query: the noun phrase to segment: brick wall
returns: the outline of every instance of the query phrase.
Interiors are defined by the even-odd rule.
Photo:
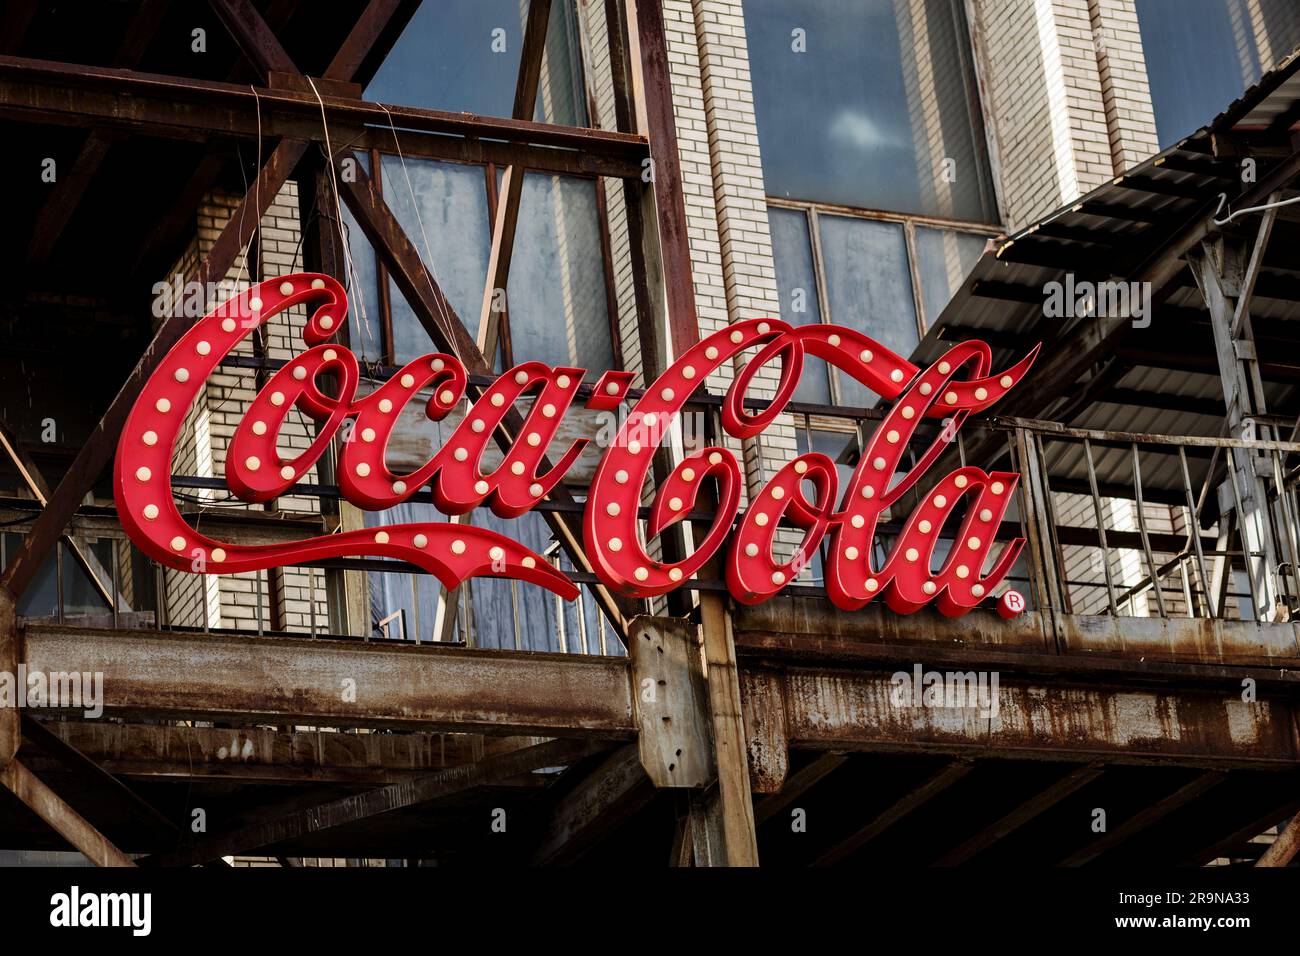
[[[205,577],[170,571],[166,573],[167,613],[172,624],[250,629],[273,626],[270,596],[272,583],[266,572]],[[173,467],[177,473],[209,477],[225,475],[226,452],[244,412],[260,387],[257,371],[248,369],[220,369],[209,378],[205,391],[189,412]],[[211,308],[252,281],[302,271],[297,186],[290,181],[275,198],[262,221],[257,248],[249,257],[240,256],[227,275]],[[312,599],[316,601],[316,623],[323,628],[328,620],[323,573],[288,567],[277,574],[286,630],[309,631]],[[238,197],[217,193],[207,198],[198,211],[197,239],[190,256],[177,265],[176,273],[190,275],[196,262],[207,255],[238,204]],[[226,492],[188,491],[194,500],[182,509],[201,512],[208,509],[269,510],[291,514],[319,514],[319,506],[315,498],[286,496],[264,506],[239,503]],[[306,316],[302,306],[281,313],[265,323],[263,354],[268,358],[289,359],[304,348],[300,335]],[[308,447],[314,435],[314,425],[295,409],[284,423],[278,447],[282,456],[289,459]],[[251,334],[231,354],[252,358],[259,351]],[[315,465],[302,475],[303,482],[318,481]],[[259,268],[258,276],[249,276],[252,263]]]
[[[984,84],[984,103],[1001,168],[1000,188],[1008,228],[1015,231],[1084,194],[1159,150],[1134,0],[973,0],[973,25]]]

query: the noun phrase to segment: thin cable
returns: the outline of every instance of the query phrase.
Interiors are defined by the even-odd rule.
[[[1300,196],[1265,204],[1245,208],[1231,213],[1224,219],[1216,218],[1227,202],[1227,193],[1220,193],[1218,206],[1215,211],[1214,225],[1223,226],[1238,217],[1253,212],[1271,209],[1289,205],[1300,202]]]
[[[425,256],[425,276],[434,300],[445,323],[450,323],[453,319],[444,301],[444,297],[439,295],[435,284],[439,284],[427,235],[420,212],[420,207],[415,195],[409,173],[394,126],[391,113],[384,104],[378,103],[388,118],[390,129],[412,203],[424,246]]]
[[[248,259],[253,243],[260,234],[262,210],[260,196],[263,144],[260,98],[256,87],[250,84],[250,88],[255,98],[257,141],[255,161],[255,177],[253,188],[257,224],[242,250],[242,260],[231,293],[232,297],[239,295],[240,286],[248,272]],[[244,218],[244,204],[241,202],[239,229],[242,233]],[[245,179],[245,191],[247,194],[247,183]],[[241,175],[243,169],[241,161]]]
[[[357,279],[350,249],[350,239],[343,225],[343,217],[336,173],[334,167],[334,157],[330,140],[327,117],[323,101],[312,79],[309,75],[307,78],[320,107],[326,152],[326,164],[329,171],[340,234],[344,251],[345,269],[351,288],[358,293],[349,297],[349,309],[358,308],[362,327],[368,337],[370,334],[368,318],[365,311],[364,294]]]

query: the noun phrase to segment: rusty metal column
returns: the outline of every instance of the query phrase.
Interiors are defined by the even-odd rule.
[[[660,0],[624,0],[636,130],[647,136],[650,150],[650,188],[644,192],[654,207],[644,216],[642,238],[648,281],[651,287],[650,331],[665,367],[699,339],[699,335],[662,9]],[[735,650],[729,611],[722,596],[707,592],[700,594],[701,637],[707,671],[708,702],[718,786],[691,798],[691,814],[697,864],[706,865],[757,866],[758,856]],[[679,431],[671,439],[674,464],[683,456]]]

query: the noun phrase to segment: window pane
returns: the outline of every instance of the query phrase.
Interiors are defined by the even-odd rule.
[[[935,321],[980,257],[987,241],[985,237],[954,231],[915,227],[915,244],[926,326]]]
[[[340,202],[347,259],[345,267],[350,266],[349,274],[345,277],[349,300],[350,318],[350,348],[359,359],[371,362],[383,361],[382,320],[378,297],[376,253],[347,205]],[[358,158],[367,175],[372,175],[368,153],[358,153]],[[329,209],[322,214],[329,215]]]
[[[908,356],[919,342],[903,227],[897,224],[838,216],[819,216],[823,260],[825,268],[830,320],[835,324],[857,329],[903,356]],[[848,405],[867,406],[876,404],[877,396],[848,375],[840,373],[842,400]]]
[[[997,221],[981,132],[972,115],[974,88],[965,20],[959,0],[744,0],[750,62],[766,190],[771,195],[988,222]]]
[[[806,214],[802,211],[770,207],[768,211],[782,319],[793,325],[821,323],[821,318]],[[831,404],[827,367],[825,361],[806,355],[802,375],[794,396],[794,401],[820,404]]]
[[[511,342],[515,363],[534,360],[554,365],[574,365],[599,372],[614,366],[606,290],[595,180],[528,173],[524,182],[510,271],[508,299]]]
[[[527,0],[438,0],[421,4],[365,92],[367,99],[389,103],[505,117],[511,117],[528,6]],[[577,126],[587,125],[576,26],[571,1],[557,0],[552,5],[535,120]]]
[[[1160,147],[1164,148],[1205,125],[1300,43],[1300,5],[1293,0],[1137,0],[1137,10]]]
[[[384,155],[382,163],[384,198],[470,333],[476,335],[490,247],[490,234],[484,174],[482,167],[439,162],[406,159],[405,166],[397,155]],[[390,281],[395,360],[402,363],[435,350],[432,340],[395,284]]]

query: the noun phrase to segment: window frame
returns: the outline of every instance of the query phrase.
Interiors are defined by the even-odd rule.
[[[908,260],[909,282],[912,293],[914,319],[919,339],[923,339],[928,332],[916,245],[915,231],[917,227],[940,229],[990,239],[1004,234],[1003,228],[999,225],[844,206],[830,203],[787,199],[783,197],[766,196],[767,206],[800,212],[804,215],[808,232],[818,303],[819,324],[835,325],[831,312],[820,230],[820,215],[826,215],[895,224],[902,227]],[[838,370],[828,366],[830,376],[829,391],[832,405],[844,405]]]
[[[616,370],[624,370],[625,361],[619,329],[616,288],[612,265],[612,247],[603,177],[593,174],[565,174],[564,178],[594,181],[605,299],[612,354]],[[366,242],[366,253],[375,259],[376,302],[380,313],[375,318],[380,334],[380,364],[397,366],[393,333],[392,291],[389,283],[390,273],[382,257]],[[493,163],[480,163],[457,160],[436,160],[440,162],[476,168],[483,170],[489,238],[493,232],[499,199],[496,178],[499,166]],[[509,293],[507,288],[507,304],[500,317],[498,345],[503,369],[515,365],[510,330]],[[366,153],[371,168],[370,177],[380,198],[384,197],[385,183],[382,166],[383,157],[399,157],[399,153],[373,148]],[[530,357],[522,356],[519,361],[527,361]]]

